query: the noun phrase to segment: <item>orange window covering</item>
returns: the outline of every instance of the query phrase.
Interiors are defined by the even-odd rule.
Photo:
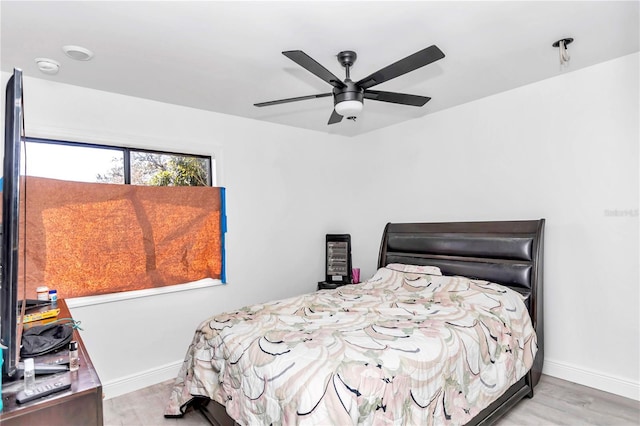
[[[58,291],[58,297],[67,298],[160,287],[209,278],[220,279],[222,274],[221,187],[159,187],[73,182],[27,176],[24,197],[26,201],[26,297],[35,298],[37,286],[45,285]]]

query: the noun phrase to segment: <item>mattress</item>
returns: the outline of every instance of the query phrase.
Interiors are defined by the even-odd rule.
[[[537,350],[535,333],[521,295],[498,284],[461,277],[441,276],[436,269],[389,264],[366,282],[251,306],[214,316],[203,321],[197,329],[165,409],[165,416],[180,416],[194,397],[206,397],[223,404],[230,416],[243,425],[270,424],[350,424],[367,425],[390,424],[463,424],[496,399],[530,370]]]

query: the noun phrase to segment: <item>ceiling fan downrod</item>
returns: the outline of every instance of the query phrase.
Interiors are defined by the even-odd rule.
[[[353,51],[343,51],[338,53],[337,57],[338,61],[346,70],[346,79],[349,80],[350,78],[350,68],[355,62],[357,58],[357,54]]]

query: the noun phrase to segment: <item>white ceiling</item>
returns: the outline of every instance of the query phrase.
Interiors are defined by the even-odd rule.
[[[24,75],[75,85],[334,134],[357,135],[628,54],[639,51],[639,1],[532,1],[528,2],[336,1],[184,2],[2,1],[0,5],[1,33],[1,69],[23,68]],[[334,105],[331,97],[260,108],[253,107],[253,103],[332,91],[329,85],[280,54],[286,50],[302,50],[342,79],[345,72],[335,58],[340,50],[355,50],[359,56],[350,74],[354,81],[434,43],[447,55],[444,59],[380,85],[374,89],[429,96],[433,99],[422,108],[365,100],[365,109],[356,123],[349,120],[330,126],[326,124]],[[60,47],[69,44],[84,46],[95,52],[93,60],[83,63],[67,58]],[[568,47],[572,58],[568,69],[560,69],[557,49],[551,46],[557,39],[572,36],[576,41]],[[39,72],[33,59],[46,56],[61,63],[60,73],[52,77]]]

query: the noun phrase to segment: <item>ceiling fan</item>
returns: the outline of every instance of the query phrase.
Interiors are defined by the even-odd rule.
[[[421,107],[432,98],[423,96],[384,91],[368,90],[372,87],[415,70],[443,58],[444,54],[437,46],[432,45],[373,73],[354,83],[350,78],[350,68],[358,57],[354,51],[343,51],[337,54],[338,62],[346,69],[346,77],[344,81],[341,80],[304,52],[300,50],[284,51],[284,55],[326,82],[333,86],[333,92],[284,99],[253,104],[254,106],[261,107],[317,98],[327,97],[333,95],[334,101],[334,109],[327,124],[334,124],[340,122],[345,116],[349,119],[355,120],[357,115],[362,111],[364,98],[379,101]]]

